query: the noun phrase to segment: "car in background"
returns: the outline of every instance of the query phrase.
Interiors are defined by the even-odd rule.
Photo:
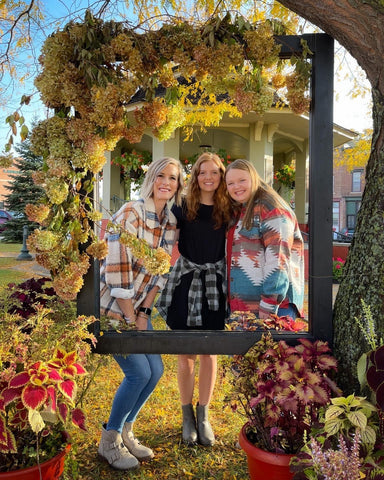
[[[334,230],[333,235],[333,239],[338,242],[345,243],[349,243],[352,241],[353,233],[349,232],[347,228],[343,228],[340,232],[338,232]]]
[[[6,223],[11,219],[13,218],[12,214],[8,211],[4,210],[0,210],[0,232],[4,231],[6,227]]]

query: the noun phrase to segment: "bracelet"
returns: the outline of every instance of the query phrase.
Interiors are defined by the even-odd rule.
[[[145,314],[149,317],[151,315],[152,309],[147,307],[139,307],[138,312],[141,312]]]
[[[139,312],[137,316],[138,317],[145,318],[143,319],[148,319],[149,317],[148,315],[143,312]]]
[[[124,315],[124,317],[123,317],[125,322],[128,324],[132,324],[136,322],[134,321],[133,321],[128,317]]]

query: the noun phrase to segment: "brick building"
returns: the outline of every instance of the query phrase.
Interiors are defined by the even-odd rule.
[[[0,171],[0,209],[7,209],[5,203],[5,197],[10,193],[8,189],[6,189],[5,185],[9,185],[13,178],[9,175],[14,175],[19,173],[19,171],[15,164],[8,168],[1,168]]]
[[[356,168],[349,173],[346,166],[334,166],[333,185],[333,227],[334,231],[344,233],[344,232],[353,233],[355,229],[356,221],[356,216],[361,204],[361,200],[365,185],[365,168]]]

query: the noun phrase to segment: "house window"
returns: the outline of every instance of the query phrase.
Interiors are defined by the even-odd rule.
[[[352,192],[361,192],[361,174],[362,174],[361,170],[357,170],[359,171],[353,171],[352,174]]]
[[[338,201],[334,201],[333,204],[333,229],[335,232],[339,232],[340,228],[340,202]]]
[[[361,204],[361,200],[360,199],[358,200],[347,200],[346,204],[347,228],[349,233],[353,233],[355,229],[356,223],[356,216]]]

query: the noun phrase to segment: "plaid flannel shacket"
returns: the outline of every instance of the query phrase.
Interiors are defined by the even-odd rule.
[[[100,271],[100,301],[101,313],[122,319],[123,315],[117,301],[118,298],[131,298],[136,309],[141,304],[149,290],[157,286],[161,290],[166,283],[167,275],[152,275],[145,269],[141,260],[132,256],[131,250],[119,242],[120,235],[109,232],[106,237],[108,248],[107,257],[103,260]],[[162,247],[167,253],[171,255],[176,231],[176,218],[166,205],[164,212],[164,220],[160,223],[156,214],[153,198],[126,203],[114,216],[113,222],[121,225],[129,232],[135,234],[138,238],[143,239],[153,248]]]
[[[223,293],[226,294],[226,269],[225,258],[215,263],[197,264],[192,262],[180,255],[175,264],[170,274],[168,281],[157,302],[156,306],[161,316],[166,320],[168,309],[172,301],[174,290],[180,282],[183,275],[193,272],[193,278],[189,289],[188,298],[188,312],[187,325],[191,327],[196,326],[202,326],[202,321],[201,312],[202,308],[203,288],[200,276],[201,271],[205,271],[205,292],[208,303],[209,309],[215,311],[219,310],[219,292],[217,286],[217,273],[222,277]]]

